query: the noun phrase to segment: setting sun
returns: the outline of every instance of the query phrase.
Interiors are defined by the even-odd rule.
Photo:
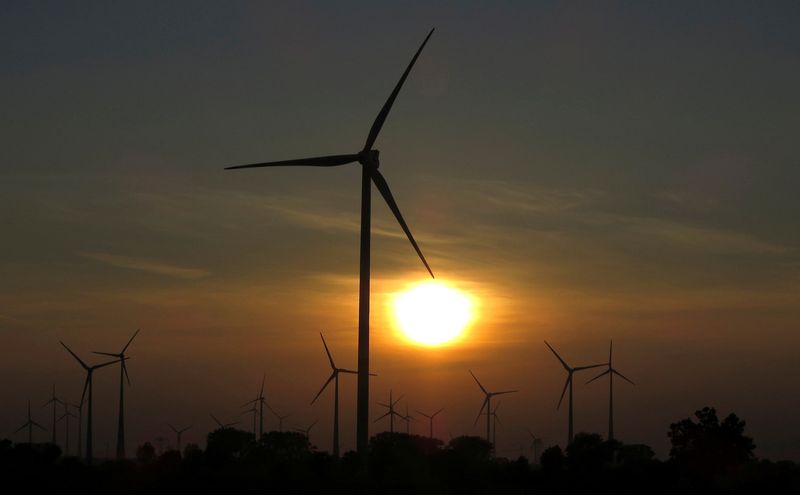
[[[459,337],[463,331],[473,318],[473,306],[470,297],[462,291],[438,282],[426,282],[414,286],[396,296],[393,301],[394,317],[400,329],[409,340],[421,345],[434,346],[445,344]]]

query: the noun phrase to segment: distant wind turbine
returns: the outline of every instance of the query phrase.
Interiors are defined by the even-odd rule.
[[[494,408],[491,412],[493,429],[492,436],[492,445],[496,453],[496,441],[497,425],[500,421],[497,412],[502,401],[498,401]],[[487,413],[488,415],[488,408]]]
[[[254,404],[251,408],[241,413],[243,414],[252,413],[253,417],[253,427],[252,431],[255,438],[256,437],[257,431],[257,425],[256,421],[258,413],[258,409],[257,409]]]
[[[16,430],[15,433],[27,428],[28,432],[28,444],[33,445],[33,426],[37,427],[43,431],[48,431],[42,426],[33,420],[31,416],[30,400],[28,400],[27,409],[27,421]]]
[[[51,403],[53,407],[52,436],[52,442],[54,445],[57,444],[56,426],[57,420],[57,408],[58,404],[65,404],[62,400],[56,397],[55,388],[55,384],[53,384],[52,389],[52,395],[50,399],[41,406],[45,407]]]
[[[224,429],[229,428],[235,425],[239,424],[239,421],[228,423],[223,423],[212,414],[210,414],[211,418],[216,422],[219,427],[219,429]]]
[[[98,352],[94,352],[95,354],[109,356],[118,358],[120,363],[119,405],[117,438],[116,451],[116,455],[117,459],[125,459],[125,439],[124,416],[124,384],[126,379],[129,386],[131,385],[126,366],[126,360],[129,359],[125,354],[125,352],[139,332],[141,330],[137,329],[127,343],[119,353]]]
[[[491,401],[492,397],[500,395],[518,392],[518,390],[512,390],[496,392],[488,392],[479,381],[473,372],[469,370],[470,373],[486,397],[476,418],[475,423],[476,425],[485,408],[487,412],[486,435],[486,441],[492,443],[491,432]]]
[[[279,432],[283,432],[283,420],[291,416],[292,413],[288,413],[284,415],[281,415],[276,412],[272,407],[267,404],[267,407],[279,421]]]
[[[597,376],[586,382],[587,384],[600,378],[605,375],[609,375],[609,415],[608,436],[608,440],[614,440],[613,417],[613,376],[616,375],[633,385],[636,385],[632,381],[623,375],[612,366],[612,360],[613,340],[611,340],[609,350],[608,369]]]
[[[265,400],[264,393],[265,380],[266,374],[264,374],[262,378],[262,382],[259,394],[256,398],[243,404],[242,407],[252,404],[255,408],[255,404],[259,404],[259,409],[258,413],[259,417],[259,429],[258,436],[256,439],[258,442],[263,436],[263,421]],[[255,434],[255,428],[254,430],[254,436]]]
[[[409,410],[408,401],[406,401],[405,414],[402,419],[405,421],[406,425],[406,434],[410,434],[410,425],[411,421],[415,421],[416,420],[411,414],[410,416]]]
[[[311,402],[312,406],[322,393],[333,380],[334,384],[334,401],[333,424],[333,456],[338,457],[340,452],[339,441],[339,373],[354,374],[358,372],[343,368],[337,368],[322,333],[320,334],[331,368],[331,374],[318,393]]]
[[[64,455],[69,456],[70,449],[69,434],[69,417],[78,418],[68,410],[69,404],[65,402],[62,402],[64,408],[64,412],[58,419],[58,421],[65,421],[65,448]]]
[[[82,405],[85,397],[87,400],[88,407],[87,411],[86,444],[85,448],[87,464],[91,464],[93,458],[92,431],[93,418],[92,417],[93,395],[93,374],[95,370],[117,363],[119,360],[110,361],[93,366],[89,366],[84,362],[68,347],[62,342],[59,343],[76,359],[86,372],[86,378],[81,400]],[[88,398],[87,395],[87,388],[88,390]]]
[[[431,30],[417,51],[374,121],[363,148],[358,153],[326,156],[250,164],[230,167],[225,169],[292,166],[334,167],[356,162],[362,164],[360,263],[358,353],[357,429],[357,450],[361,453],[365,453],[368,445],[369,410],[369,331],[371,196],[371,184],[374,183],[397,220],[428,271],[433,278],[433,273],[403,218],[384,177],[379,170],[379,152],[373,146],[399,92],[418,57],[433,32]]]
[[[310,442],[310,432],[313,427],[318,423],[318,420],[316,420],[310,425],[305,429],[299,428],[294,428],[294,431],[301,433],[306,437],[306,440]]]
[[[181,452],[182,440],[182,434],[186,431],[192,427],[191,425],[180,429],[175,428],[174,426],[168,423],[168,425],[176,435],[177,452]]]
[[[568,388],[569,390],[569,401],[568,424],[568,441],[567,445],[571,444],[573,439],[573,374],[576,372],[606,365],[606,363],[596,364],[587,366],[571,367],[566,363],[550,344],[545,341],[545,343],[548,347],[561,363],[568,374],[557,408],[559,409]]]
[[[400,400],[402,399],[403,395],[394,400],[392,398],[392,390],[390,390],[389,395],[389,401],[387,404],[381,403],[377,403],[380,405],[387,408],[388,412],[377,418],[375,421],[376,422],[388,416],[390,421],[390,432],[394,434],[394,417],[396,416],[403,419],[402,415],[396,412],[395,407]]]
[[[78,421],[77,444],[77,457],[80,458],[82,457],[82,438],[83,408],[84,403],[83,398],[79,404],[71,404],[69,405],[78,411]]]
[[[433,428],[434,418],[445,409],[443,408],[442,408],[437,411],[429,415],[421,411],[417,410],[418,413],[425,417],[429,419],[429,438],[434,438],[433,432]]]
[[[529,429],[526,429],[531,438],[531,447],[533,458],[533,462],[538,465],[538,449],[541,444],[541,438],[537,436]]]

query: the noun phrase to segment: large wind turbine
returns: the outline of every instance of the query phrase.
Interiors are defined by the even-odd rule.
[[[256,398],[243,404],[242,407],[252,404],[254,408],[256,403],[259,404],[259,429],[258,436],[255,440],[258,441],[263,437],[263,422],[265,399],[264,395],[264,391],[265,379],[266,375],[264,374],[262,378],[262,382],[259,394]],[[254,427],[254,435],[256,433]]]
[[[29,445],[32,445],[33,433],[32,433],[34,425],[44,431],[48,431],[43,426],[32,420],[30,404],[30,400],[28,400],[27,411],[27,421],[14,432],[16,433],[26,428],[28,429],[28,441]]]
[[[59,421],[65,420],[65,448],[64,455],[69,456],[70,445],[69,440],[69,417],[75,418],[77,417],[68,410],[69,404],[63,401],[64,413],[58,418],[58,422]]]
[[[173,431],[176,435],[176,438],[177,450],[180,454],[181,450],[182,442],[181,443],[183,433],[192,427],[191,425],[180,429],[175,428],[174,426],[168,423],[168,425]]]
[[[605,375],[609,375],[609,417],[608,436],[608,440],[614,440],[613,419],[613,375],[617,375],[631,384],[636,385],[632,381],[623,375],[612,366],[612,361],[613,339],[610,343],[608,365],[608,369],[602,373],[588,381],[586,383],[590,383]]]
[[[375,421],[376,422],[388,416],[390,420],[390,432],[394,434],[394,417],[396,416],[403,419],[402,415],[396,412],[395,407],[400,400],[402,399],[402,395],[393,401],[392,396],[392,390],[390,390],[389,397],[389,401],[387,404],[381,403],[377,403],[380,405],[387,408],[388,412],[377,418]]]
[[[56,397],[55,390],[55,384],[53,384],[52,389],[52,396],[47,402],[42,405],[43,408],[52,403],[53,407],[52,435],[52,443],[55,445],[57,442],[56,430],[57,416],[57,404],[65,404],[62,400]]]
[[[381,109],[372,125],[362,150],[353,154],[335,155],[242,165],[226,168],[231,169],[288,166],[334,167],[357,162],[362,165],[360,263],[358,342],[357,438],[357,450],[361,453],[365,452],[368,445],[369,410],[369,331],[371,198],[371,184],[374,183],[402,228],[420,258],[433,278],[433,273],[403,218],[384,177],[379,170],[379,152],[373,146],[399,92],[418,57],[433,32],[433,28],[424,40]]]
[[[568,374],[557,408],[559,409],[568,387],[569,389],[569,401],[568,424],[568,440],[567,445],[571,444],[573,439],[573,374],[576,372],[588,369],[604,366],[607,363],[596,364],[587,366],[571,367],[566,363],[550,344],[545,341],[545,343],[548,347],[561,363]]]
[[[131,383],[127,372],[126,361],[128,358],[124,353],[139,332],[138,328],[123,349],[119,353],[93,352],[96,354],[114,357],[118,358],[121,365],[120,370],[119,405],[117,440],[116,449],[116,455],[117,459],[124,459],[125,457],[124,399],[124,381],[127,380],[129,387]]]
[[[425,417],[429,419],[429,437],[433,439],[433,425],[434,419],[438,414],[442,412],[444,408],[442,408],[430,415],[418,410],[416,411],[420,414]]]
[[[476,425],[485,408],[487,412],[486,437],[487,442],[492,443],[491,432],[491,400],[494,396],[518,392],[518,390],[512,390],[496,392],[490,392],[485,389],[471,370],[468,370],[482,391],[485,395],[485,398],[480,410],[476,418],[475,423]]]
[[[357,372],[348,369],[340,368],[336,366],[322,333],[320,333],[321,338],[332,370],[331,374],[318,393],[311,402],[312,405],[332,381],[334,382],[334,403],[333,426],[333,455],[338,458],[339,454],[339,373],[357,374]]]
[[[88,402],[86,436],[86,443],[85,450],[87,463],[91,464],[93,458],[92,431],[92,418],[93,392],[93,372],[98,369],[117,363],[119,360],[110,361],[93,366],[89,366],[84,362],[68,347],[62,342],[59,343],[76,359],[86,372],[86,378],[84,387],[81,398],[81,404],[83,404],[84,398],[87,397],[87,388],[88,390]]]

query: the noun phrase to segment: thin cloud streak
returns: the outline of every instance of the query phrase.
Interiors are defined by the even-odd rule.
[[[134,257],[100,252],[80,252],[76,255],[89,259],[103,263],[114,267],[142,271],[148,273],[182,279],[193,280],[209,276],[210,272],[203,269],[184,267],[157,261]]]

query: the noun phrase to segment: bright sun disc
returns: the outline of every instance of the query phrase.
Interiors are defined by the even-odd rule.
[[[472,304],[470,299],[465,293],[437,282],[427,282],[415,286],[404,292],[398,294],[394,300],[394,315],[397,323],[407,338],[416,343],[429,346],[434,346],[444,344],[458,337],[470,321],[472,317]]]

